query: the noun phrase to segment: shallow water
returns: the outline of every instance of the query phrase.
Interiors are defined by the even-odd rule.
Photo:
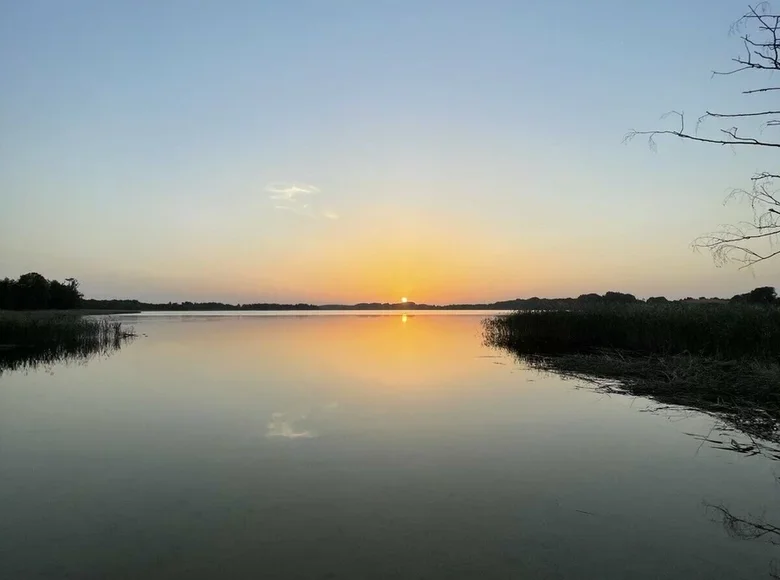
[[[780,525],[778,463],[712,448],[689,434],[707,435],[714,425],[709,417],[678,412],[646,412],[653,404],[638,398],[600,395],[573,382],[525,369],[510,357],[481,345],[480,316],[473,313],[386,315],[159,315],[121,316],[143,335],[108,358],[0,375],[0,578],[292,579],[737,578],[767,578],[780,548],[762,541],[731,538],[706,503],[724,505],[741,517],[761,517]]]

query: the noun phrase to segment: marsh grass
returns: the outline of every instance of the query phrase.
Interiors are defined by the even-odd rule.
[[[744,305],[688,305],[684,304],[656,305],[639,304],[620,306],[597,306],[567,310],[520,312],[490,319],[485,324],[486,336],[491,343],[521,353],[554,355],[591,352],[601,349],[621,350],[639,354],[688,354],[708,356],[724,359],[757,358],[769,359],[780,357],[780,308]]]
[[[73,314],[39,312],[35,313],[18,313],[5,311],[0,313],[0,371],[27,368],[41,364],[51,364],[65,360],[87,360],[94,356],[107,354],[119,348],[124,341],[134,336],[132,329],[124,327],[120,322],[101,317],[84,317]]]
[[[484,327],[486,343],[509,351],[529,367],[593,382],[604,390],[648,397],[664,404],[685,406],[716,416],[749,436],[776,443],[780,440],[780,309],[770,307],[666,305],[643,305],[617,307],[597,307],[568,311],[520,312],[485,320]]]

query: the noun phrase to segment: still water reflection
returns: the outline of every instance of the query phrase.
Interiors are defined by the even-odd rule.
[[[482,345],[479,315],[309,316],[156,316],[126,317],[142,337],[112,356],[83,366],[55,366],[51,372],[4,373],[0,384],[0,578],[300,579],[603,578],[766,578],[777,546],[731,538],[708,512],[705,502],[780,521],[774,463],[762,457],[745,457],[706,446],[686,433],[708,434],[712,421],[697,415],[678,422],[673,416],[646,412],[648,402],[619,396],[605,397],[554,376],[541,375]]]

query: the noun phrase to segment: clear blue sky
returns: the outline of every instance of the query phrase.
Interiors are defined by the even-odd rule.
[[[749,217],[746,206],[721,206],[728,187],[745,185],[754,170],[766,168],[767,154],[661,140],[656,154],[643,143],[621,144],[627,129],[660,127],[659,115],[671,109],[685,110],[693,119],[705,109],[743,108],[750,77],[710,78],[711,69],[726,67],[742,46],[727,31],[747,5],[732,0],[629,2],[614,0],[574,1],[224,1],[155,0],[113,1],[0,1],[0,277],[35,270],[49,277],[76,276],[88,295],[156,300],[304,301],[413,300],[435,302],[491,300],[532,295],[556,296],[614,289],[646,296],[728,295],[779,282],[780,263],[740,272],[734,267],[716,269],[708,256],[691,252],[690,240],[722,223]]]

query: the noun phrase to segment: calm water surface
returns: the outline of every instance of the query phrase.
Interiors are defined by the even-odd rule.
[[[746,457],[703,444],[688,433],[708,434],[713,422],[704,416],[646,412],[648,401],[621,396],[608,397],[518,366],[510,357],[482,346],[479,315],[310,315],[293,313],[273,316],[143,315],[124,318],[144,335],[107,359],[0,375],[0,579],[272,579],[761,578],[768,577],[778,546],[730,537],[705,503],[722,504],[741,516],[762,516],[780,523],[777,464],[762,457]]]

